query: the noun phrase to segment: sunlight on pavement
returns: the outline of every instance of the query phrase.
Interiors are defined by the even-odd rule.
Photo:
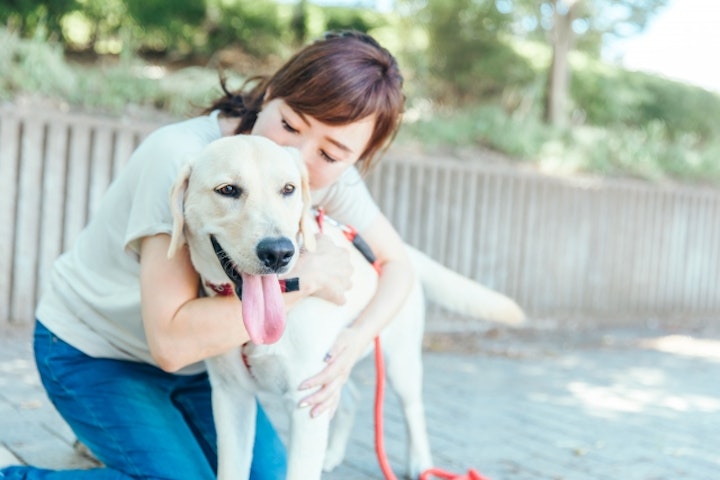
[[[708,396],[698,395],[680,395],[656,389],[649,389],[644,386],[629,387],[625,385],[597,386],[582,382],[574,382],[568,385],[568,390],[585,406],[596,411],[598,414],[614,412],[637,413],[645,411],[650,408],[670,410],[680,412],[720,412],[720,399]]]
[[[39,385],[39,380],[34,361],[20,358],[0,362],[0,387],[4,387],[18,382],[25,385]]]
[[[716,361],[720,361],[720,340],[699,339],[683,335],[672,335],[651,339],[641,341],[639,345],[642,348],[651,349],[668,353],[701,358]]]

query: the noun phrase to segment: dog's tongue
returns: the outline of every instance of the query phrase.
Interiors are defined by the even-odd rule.
[[[242,274],[243,283],[242,290],[242,311],[244,323],[252,342],[256,344],[269,344],[278,341],[284,330],[285,320],[285,313],[279,281],[276,275],[254,275]]]

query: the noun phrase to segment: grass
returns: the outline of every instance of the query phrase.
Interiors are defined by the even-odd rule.
[[[482,146],[503,153],[515,161],[534,164],[542,171],[561,174],[588,173],[606,176],[631,177],[654,181],[676,181],[680,182],[720,184],[720,139],[704,141],[689,133],[673,136],[661,122],[653,122],[643,128],[612,127],[604,128],[582,125],[564,129],[550,127],[542,122],[537,112],[507,114],[500,106],[481,105],[450,111],[433,111],[427,108],[421,118],[405,124],[397,140],[402,143],[419,143],[428,148]]]
[[[426,98],[410,98],[405,123],[397,140],[400,144],[412,143],[426,149],[482,146],[503,153],[513,162],[530,163],[545,171],[564,173],[586,172],[611,176],[630,176],[655,181],[671,180],[720,184],[720,139],[702,140],[691,134],[671,135],[664,124],[655,122],[640,128],[602,128],[580,125],[565,129],[552,128],[540,121],[539,113],[531,108],[517,109],[510,114],[500,105],[470,105],[463,108],[449,109],[438,106]],[[220,94],[217,70],[211,68],[191,67],[174,70],[144,62],[136,58],[117,58],[88,65],[67,62],[60,47],[39,38],[22,39],[0,27],[0,72],[0,100],[11,102],[22,96],[61,101],[75,108],[114,115],[129,113],[149,116],[158,112],[180,117],[194,114]],[[241,77],[230,75],[230,86],[239,85]]]
[[[0,79],[0,100],[12,101],[22,96],[63,102],[71,106],[94,112],[116,115],[139,111],[149,114],[158,111],[178,116],[185,116],[195,113],[220,94],[217,69],[190,67],[172,71],[162,66],[152,65],[137,58],[127,58],[121,57],[102,59],[90,65],[67,62],[61,48],[40,38],[22,39],[0,27],[0,42],[4,47],[0,52],[0,71],[4,72]],[[238,77],[230,75],[231,86]]]

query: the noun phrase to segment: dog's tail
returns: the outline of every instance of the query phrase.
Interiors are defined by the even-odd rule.
[[[525,314],[515,301],[447,268],[416,249],[408,245],[407,251],[421,283],[427,299],[455,313],[514,326],[522,326],[525,321]]]

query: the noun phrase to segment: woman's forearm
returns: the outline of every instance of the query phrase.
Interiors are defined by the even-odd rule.
[[[414,274],[408,261],[400,259],[386,262],[382,265],[382,272],[379,278],[377,290],[374,296],[368,305],[353,323],[352,328],[357,331],[364,346],[368,346],[394,318],[405,301],[406,301],[414,281]]]

